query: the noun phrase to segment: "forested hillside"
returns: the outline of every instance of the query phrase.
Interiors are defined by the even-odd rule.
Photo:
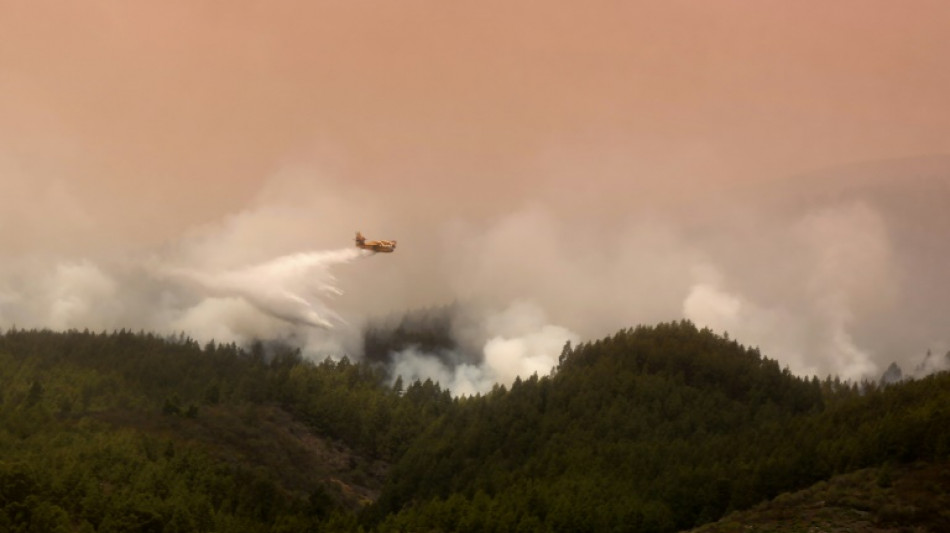
[[[920,532],[950,532],[950,463],[941,461],[904,464],[886,464],[835,476],[800,491],[782,494],[773,500],[759,504],[751,509],[731,513],[719,521],[696,528],[692,533],[734,533],[752,531],[759,533],[795,533],[805,531],[891,533],[897,531]]]
[[[106,333],[9,330],[0,336],[0,531],[674,531],[717,520],[726,514],[840,474],[868,467],[944,460],[950,455],[950,374],[883,386],[795,376],[755,350],[685,321],[627,329],[599,341],[564,347],[557,370],[550,376],[531,376],[481,396],[454,398],[433,382],[389,385],[383,367],[345,359],[312,364],[285,346],[257,343],[247,349],[125,331]],[[406,337],[374,332],[374,350],[384,351],[387,337],[406,343]]]
[[[0,531],[302,531],[327,528],[345,531],[353,529],[354,512],[376,496],[387,467],[423,429],[451,406],[449,394],[430,382],[413,384],[402,394],[383,385],[379,371],[344,359],[314,364],[302,360],[296,350],[259,343],[244,351],[233,345],[200,345],[184,337],[165,339],[150,334],[29,331],[10,330],[0,338]]]
[[[507,391],[500,387],[484,397],[460,400],[451,416],[442,417],[412,445],[395,466],[371,515],[381,530],[510,531],[674,531],[718,519],[721,515],[842,472],[891,461],[905,462],[946,457],[950,450],[950,378],[945,374],[881,389],[869,383],[845,385],[834,379],[799,379],[755,351],[686,322],[624,330],[609,338],[564,350],[554,376],[519,380]]]

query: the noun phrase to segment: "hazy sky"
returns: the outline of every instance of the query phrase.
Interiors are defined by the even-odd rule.
[[[510,301],[537,300],[549,317],[585,336],[642,321],[714,315],[736,321],[747,313],[771,323],[795,322],[776,349],[811,335],[811,321],[834,315],[844,329],[820,334],[848,350],[847,327],[870,308],[900,312],[877,282],[910,276],[893,261],[892,222],[873,205],[848,202],[783,222],[716,207],[740,190],[768,191],[791,177],[865,162],[950,154],[950,39],[946,39],[950,4],[944,1],[497,1],[464,2],[339,0],[266,2],[0,2],[0,259],[8,265],[91,265],[154,254],[209,267],[234,267],[287,253],[346,246],[357,228],[372,238],[398,238],[401,247],[385,271],[376,257],[341,274],[342,305],[357,314],[492,295],[502,309]],[[877,261],[858,281],[759,259],[738,270],[692,232],[710,217],[740,231],[739,241],[774,255],[787,252],[776,241],[803,247],[835,268]],[[0,283],[0,319],[28,321],[17,307],[32,279],[23,268]],[[841,290],[846,295],[816,308],[781,304],[788,278],[825,295]],[[799,369],[844,370],[805,353],[813,345],[806,341],[785,358]],[[828,237],[852,242],[852,252],[821,248]],[[118,275],[96,265],[107,287]],[[737,295],[738,280],[759,284]],[[872,292],[874,306],[855,296]],[[628,292],[615,286],[636,277]]]

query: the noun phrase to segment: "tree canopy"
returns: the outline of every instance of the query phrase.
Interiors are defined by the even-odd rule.
[[[313,363],[287,345],[258,342],[246,347],[136,332],[10,330],[0,334],[0,529],[7,531],[581,531],[672,531],[692,527],[837,474],[880,465],[947,459],[950,448],[950,374],[893,383],[843,383],[837,378],[798,377],[753,349],[684,321],[625,329],[603,339],[564,348],[553,374],[528,376],[474,397],[454,398],[434,381],[392,382],[381,363],[361,362],[344,357]],[[410,338],[444,339],[445,322],[431,319],[433,333],[414,322],[411,335],[376,333],[377,350],[397,349]]]

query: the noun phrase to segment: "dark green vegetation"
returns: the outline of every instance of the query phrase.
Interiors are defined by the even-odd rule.
[[[294,350],[257,344],[245,351],[232,346],[200,345],[186,338],[164,339],[152,335],[123,332],[108,334],[13,330],[0,336],[0,531],[266,531],[351,530],[357,527],[355,511],[376,498],[388,466],[423,429],[451,407],[451,397],[432,383],[414,384],[402,394],[382,385],[382,375],[367,366],[343,361],[314,364],[303,361]]]
[[[394,467],[375,510],[382,529],[413,530],[425,524],[441,530],[674,531],[718,519],[725,513],[844,472],[890,461],[904,462],[946,457],[950,450],[950,375],[942,375],[881,389],[866,384],[863,395],[856,385],[846,386],[834,380],[801,379],[741,345],[685,322],[626,330],[609,338],[564,351],[555,376],[517,381],[508,392],[500,388],[485,397],[459,402],[452,416],[438,419]]]
[[[744,532],[748,531],[784,533],[807,531],[820,531],[830,533],[856,532],[883,533],[934,531],[939,532],[950,531],[950,463],[942,462],[892,466],[886,465],[837,476],[795,493],[784,493],[771,501],[760,504],[749,510],[734,512],[717,522],[695,529],[692,533]]]
[[[564,349],[554,375],[534,376],[471,398],[454,399],[432,382],[388,387],[383,368],[344,360],[312,364],[285,347],[257,344],[248,349],[124,332],[106,334],[12,330],[0,337],[0,531],[632,531],[673,531],[693,527],[840,474],[877,467],[880,491],[868,502],[886,502],[901,489],[907,465],[917,462],[940,464],[950,456],[950,374],[883,387],[795,377],[772,361],[730,339],[679,322],[622,331],[609,338]],[[906,514],[910,505],[895,497],[891,516]],[[406,338],[378,333],[376,350],[384,350],[386,338]],[[945,490],[948,476],[926,478]]]

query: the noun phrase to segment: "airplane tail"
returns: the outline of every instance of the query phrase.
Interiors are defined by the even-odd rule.
[[[357,231],[356,234],[355,241],[357,245],[362,245],[365,241],[365,237],[362,236],[361,232]]]

